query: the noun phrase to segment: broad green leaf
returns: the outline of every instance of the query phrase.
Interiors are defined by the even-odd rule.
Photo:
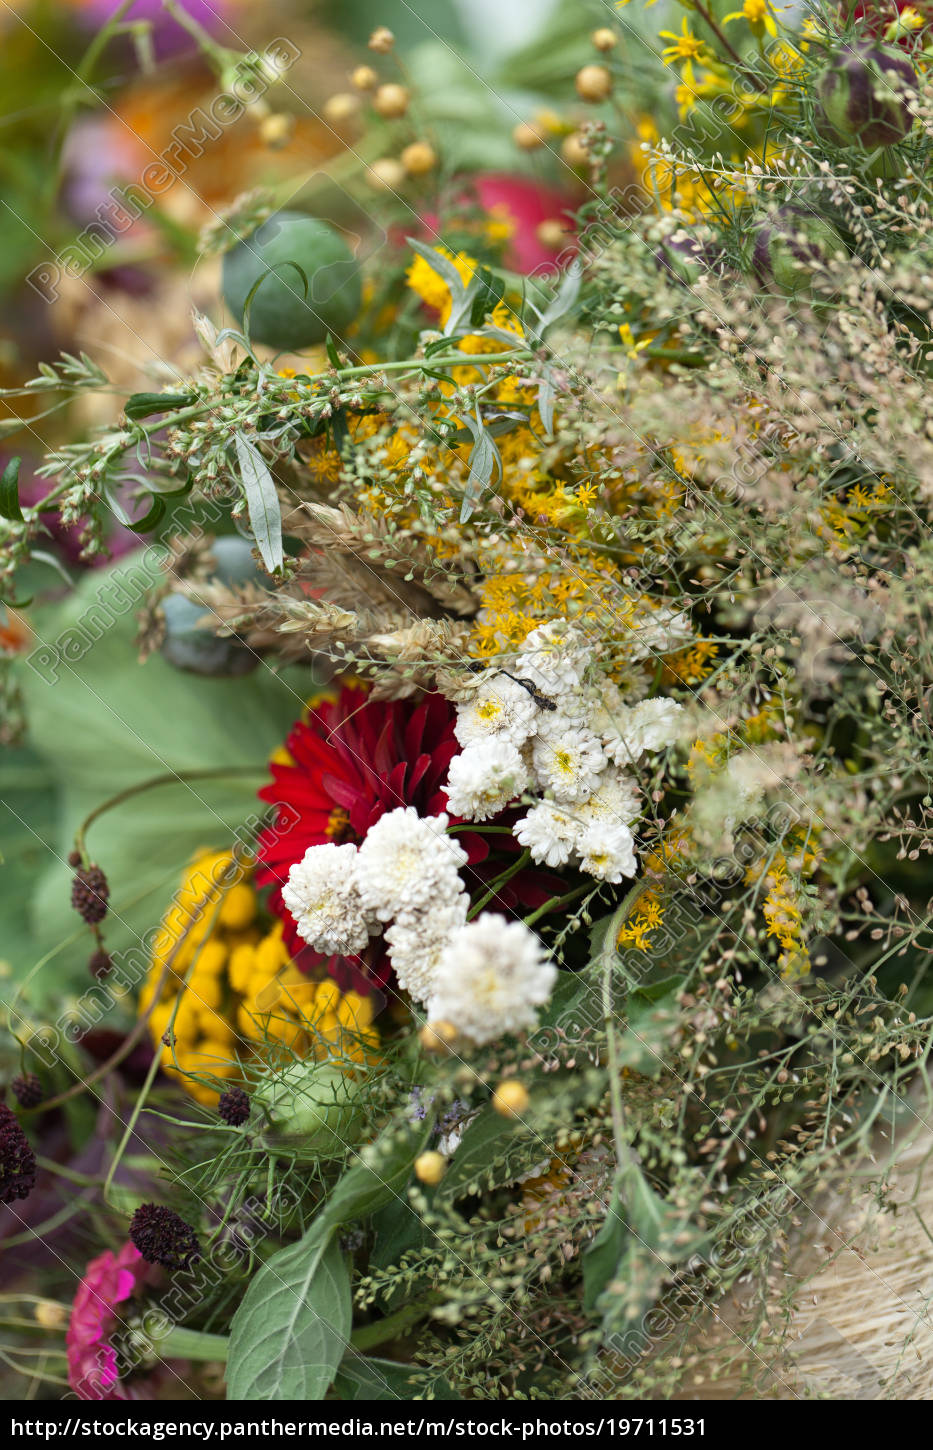
[[[124,558],[111,568],[89,571],[62,606],[36,610],[30,621],[34,634],[31,651],[13,665],[24,692],[32,747],[58,797],[56,830],[40,825],[41,840],[23,888],[29,891],[34,944],[31,950],[15,934],[16,950],[2,947],[18,974],[45,950],[74,937],[73,945],[46,968],[36,981],[37,997],[59,1004],[71,985],[86,990],[87,933],[69,904],[70,872],[65,862],[77,826],[91,811],[129,787],[158,775],[227,767],[256,769],[221,779],[159,786],[113,809],[91,826],[87,845],[111,881],[111,909],[105,925],[108,950],[125,951],[156,925],[191,855],[199,848],[225,845],[260,808],[255,793],[265,781],[268,755],[281,743],[313,687],[313,676],[306,670],[273,671],[262,667],[247,677],[230,680],[182,674],[156,654],[140,665],[135,640],[137,611],[148,588],[162,580],[158,551],[150,548]]]
[[[344,1257],[333,1240],[333,1232],[317,1221],[301,1240],[273,1254],[253,1278],[232,1320],[227,1368],[227,1392],[229,1400],[321,1400],[327,1392],[346,1351],[352,1323],[351,1284]]]
[[[573,307],[579,295],[582,277],[582,267],[578,260],[574,260],[570,264],[564,274],[555,297],[541,312],[535,327],[528,329],[537,339],[542,339],[546,330],[551,324],[567,314]]]
[[[235,443],[241,478],[246,496],[250,525],[264,564],[270,572],[275,572],[283,564],[282,528],[281,511],[273,478],[259,451],[243,434],[236,432]]]
[[[477,417],[464,419],[473,436],[475,442],[468,458],[469,474],[462,502],[460,517],[461,524],[468,522],[477,503],[493,480],[501,475],[501,461],[493,439],[481,420]]]

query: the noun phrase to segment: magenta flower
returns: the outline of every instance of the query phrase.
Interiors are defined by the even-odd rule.
[[[117,1305],[127,1301],[151,1270],[132,1243],[127,1242],[116,1256],[109,1250],[89,1263],[74,1299],[66,1338],[69,1384],[81,1400],[125,1399],[129,1397],[120,1387],[116,1351],[108,1339],[118,1322]]]

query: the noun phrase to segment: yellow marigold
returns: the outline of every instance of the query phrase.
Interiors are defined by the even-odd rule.
[[[406,281],[411,290],[427,305],[439,312],[442,324],[447,322],[451,307],[450,289],[439,272],[434,269],[426,259],[416,255],[406,273]],[[465,253],[454,254],[444,247],[436,247],[436,251],[454,264],[466,286],[480,263]]]

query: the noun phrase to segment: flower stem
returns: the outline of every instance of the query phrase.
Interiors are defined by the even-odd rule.
[[[212,1334],[175,1325],[158,1344],[159,1355],[163,1358],[181,1358],[198,1361],[215,1361],[226,1362],[229,1349],[229,1338],[224,1335]]]
[[[369,1325],[362,1326],[353,1331],[350,1342],[353,1347],[359,1350],[365,1350],[398,1337],[423,1318],[434,1304],[441,1300],[442,1296],[438,1291],[432,1291],[426,1295],[404,1306],[394,1313]]]
[[[531,853],[529,849],[525,849],[508,868],[490,882],[486,893],[476,904],[472,906],[468,914],[468,920],[472,920],[498,893],[499,889],[527,865],[531,858]]]

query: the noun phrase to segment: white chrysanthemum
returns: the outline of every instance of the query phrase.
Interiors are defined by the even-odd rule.
[[[363,906],[383,921],[444,904],[453,900],[463,890],[458,871],[467,862],[467,854],[455,839],[446,835],[448,817],[444,814],[421,818],[411,806],[399,808],[385,814],[371,827],[359,848],[356,868]]]
[[[451,760],[446,790],[449,810],[455,815],[471,820],[481,821],[496,815],[521,793],[528,783],[528,772],[519,750],[507,740],[489,740],[470,744],[462,753]]]
[[[598,788],[594,794],[574,808],[574,813],[583,828],[598,822],[619,825],[629,825],[641,816],[641,794],[635,782],[621,771],[608,770],[600,778]]]
[[[423,1005],[430,997],[442,955],[453,935],[466,921],[469,899],[464,891],[459,896],[437,908],[393,923],[386,931],[392,965],[399,986]]]
[[[283,903],[294,918],[299,935],[316,951],[349,955],[360,952],[366,947],[370,934],[379,928],[364,908],[360,894],[357,875],[358,853],[355,845],[327,843],[310,847],[301,861],[292,864],[287,881],[282,890]]]
[[[469,701],[459,706],[454,731],[458,741],[464,748],[475,742],[493,738],[505,740],[519,748],[533,731],[537,708],[529,691],[505,674],[494,672],[483,679]]]
[[[631,708],[625,707],[614,719],[615,733],[609,737],[604,736],[604,746],[608,756],[620,765],[636,761],[643,753],[660,751],[678,739],[683,729],[683,706],[665,696],[644,700]]]
[[[550,698],[560,699],[565,693],[579,689],[590,652],[585,640],[578,630],[562,621],[556,620],[536,628],[526,637],[512,673],[518,677],[531,679],[537,688]]]
[[[634,839],[627,825],[599,821],[594,823],[581,833],[577,844],[581,870],[603,881],[618,883],[625,877],[634,877],[638,868],[634,850]]]
[[[608,762],[598,739],[589,730],[572,728],[559,735],[549,733],[536,741],[533,754],[534,769],[538,783],[553,794],[560,802],[579,802],[592,795],[598,786],[600,777]]]
[[[558,975],[555,966],[548,960],[538,938],[522,922],[510,922],[499,914],[485,913],[456,932],[441,958],[428,1008],[428,1019],[450,1021],[459,1031],[481,1045],[492,1041],[504,1034],[533,1028],[537,1022],[537,1009],[548,1001]]]
[[[542,802],[532,808],[525,817],[518,821],[513,829],[514,838],[525,848],[529,850],[535,862],[552,867],[566,865],[573,853],[579,831],[578,825],[569,814],[550,802]]]

